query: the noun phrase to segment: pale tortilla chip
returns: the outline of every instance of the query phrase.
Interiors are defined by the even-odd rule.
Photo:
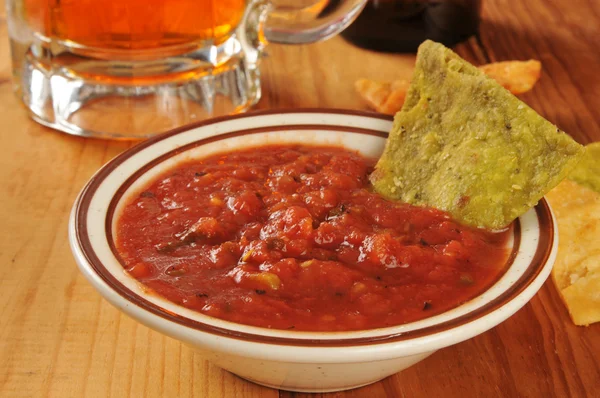
[[[534,60],[527,61],[508,61],[488,64],[480,66],[479,68],[514,94],[520,94],[531,90],[539,78],[541,70],[541,62]],[[355,82],[355,89],[370,107],[378,112],[386,114],[393,115],[400,110],[404,102],[409,86],[409,81],[405,80],[396,80],[392,82],[380,82],[367,79],[360,79]]]
[[[559,242],[558,254],[552,273],[552,278],[576,325],[587,325],[600,321],[600,194],[586,187],[569,180],[565,180],[547,194],[546,198],[550,204],[558,224]]]
[[[375,190],[387,198],[421,206],[428,206],[447,211],[456,219],[466,224],[491,229],[503,228],[534,205],[548,191],[564,179],[582,155],[582,147],[482,72],[440,44],[427,40],[419,48],[414,76],[403,108],[397,115],[383,154],[370,178]]]

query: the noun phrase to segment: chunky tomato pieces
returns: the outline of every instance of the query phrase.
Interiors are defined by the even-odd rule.
[[[174,302],[208,315],[235,322],[271,328],[313,331],[335,331],[377,328],[418,320],[450,309],[477,295],[492,283],[502,271],[508,255],[506,244],[508,232],[494,233],[469,228],[454,222],[445,212],[387,201],[371,191],[368,177],[374,162],[342,148],[302,146],[263,147],[216,156],[178,166],[152,183],[124,208],[117,225],[117,248],[129,273],[159,294]]]

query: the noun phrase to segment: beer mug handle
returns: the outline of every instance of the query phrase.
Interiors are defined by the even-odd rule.
[[[365,6],[367,0],[309,0],[310,5],[302,7],[302,3],[307,3],[307,1],[289,0],[267,0],[268,5],[264,27],[264,34],[267,41],[275,43],[290,44],[300,44],[316,42],[327,39],[337,34],[347,27],[355,19]]]
[[[347,27],[355,19],[365,6],[367,0],[252,0],[247,9],[242,24],[242,40],[245,46],[249,45],[259,53],[268,42],[286,44],[298,44],[311,43],[327,39],[337,34]]]

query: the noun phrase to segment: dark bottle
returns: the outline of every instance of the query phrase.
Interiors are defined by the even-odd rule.
[[[369,0],[363,11],[358,17],[342,34],[345,39],[360,47],[387,52],[415,52],[420,43],[427,39],[440,42],[447,46],[452,46],[466,39],[478,31],[481,5],[481,0]]]

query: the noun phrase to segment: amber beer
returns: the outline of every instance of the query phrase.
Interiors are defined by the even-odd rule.
[[[261,98],[260,60],[268,43],[295,44],[310,43],[326,39],[346,28],[365,6],[367,0],[5,0],[9,32],[15,93],[27,108],[31,117],[41,124],[78,136],[115,139],[142,139],[188,124],[214,117],[247,111]]]
[[[201,46],[207,40],[219,41],[228,36],[240,22],[246,4],[246,0],[24,0],[25,12],[29,23],[38,33],[60,40],[67,45],[83,48],[114,50],[149,50],[175,46],[184,46],[196,43]]]

